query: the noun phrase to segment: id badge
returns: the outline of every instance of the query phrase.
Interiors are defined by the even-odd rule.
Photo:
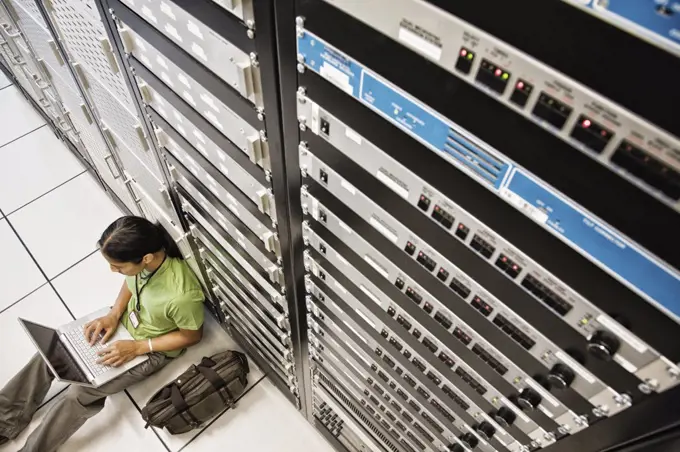
[[[136,311],[131,311],[129,314],[129,318],[130,322],[135,329],[139,327],[140,323],[139,319],[137,315]]]

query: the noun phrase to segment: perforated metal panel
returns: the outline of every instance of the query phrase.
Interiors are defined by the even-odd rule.
[[[162,174],[150,146],[144,137],[140,122],[135,114],[124,106],[109,90],[87,72],[82,71],[88,87],[87,91],[90,96],[99,119],[116,135],[117,139],[123,141],[126,147],[130,149],[144,164],[159,182],[163,180]]]
[[[85,2],[68,0],[51,0],[53,7],[51,14],[58,28],[67,49],[72,59],[88,68],[88,72],[111,90],[120,102],[132,109],[134,105],[118,65],[112,52],[105,52],[102,48],[110,48],[103,24],[93,16],[93,11]]]
[[[32,1],[24,0],[15,5],[15,10],[19,18],[19,22],[21,29],[37,57],[41,59],[50,66],[50,73],[61,77],[63,81],[77,91],[76,85],[63,59],[58,53],[58,49],[54,39],[44,24],[44,21],[38,21],[28,10],[24,9],[23,3],[35,4]],[[13,1],[18,2],[18,0]]]
[[[32,17],[35,22],[39,23],[42,27],[46,28],[47,26],[41,14],[38,6],[36,2],[37,0],[10,0],[14,3],[15,8],[20,7]],[[19,11],[16,12],[19,13]]]

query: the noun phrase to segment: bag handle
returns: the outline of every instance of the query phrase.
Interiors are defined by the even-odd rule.
[[[171,388],[171,402],[173,406],[178,412],[181,417],[185,414],[192,419],[188,423],[195,428],[201,425],[200,421],[191,413],[189,405],[186,402],[180,391],[179,387],[174,383]]]

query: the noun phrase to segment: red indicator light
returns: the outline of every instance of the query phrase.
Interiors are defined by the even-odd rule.
[[[500,76],[502,75],[502,70],[500,69],[496,69],[495,74],[495,75],[499,77]]]
[[[582,122],[582,126],[585,128],[589,128],[591,125],[591,121],[587,119],[586,119]]]
[[[507,257],[504,256],[500,259],[504,262],[508,261],[507,260]]]
[[[601,134],[603,137],[607,136],[607,134],[608,134],[606,130],[603,130],[602,129]]]
[[[466,49],[462,49],[460,53],[463,57],[467,55],[467,51]]]
[[[514,265],[512,266],[513,270],[518,270],[518,266],[516,265]]]
[[[524,87],[525,86],[523,82],[521,81],[520,80],[517,84],[517,89],[518,89],[522,90]]]

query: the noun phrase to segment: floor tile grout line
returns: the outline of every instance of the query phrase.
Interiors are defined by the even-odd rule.
[[[7,223],[17,237],[20,242],[35,264],[45,279],[59,299],[71,317],[75,320],[76,318],[70,309],[47,276],[45,272],[39,264],[37,260],[24,241],[21,237],[9,218],[5,215]],[[0,208],[0,213],[4,214]]]
[[[232,408],[228,408],[224,410],[213,419],[193,437],[183,446],[177,452],[182,452],[186,448],[200,436],[204,432],[218,420],[226,413]],[[266,378],[266,374],[263,374],[263,376],[249,388],[238,398],[236,399],[235,403],[238,403],[242,399],[253,389],[262,381]]]
[[[10,84],[1,88],[0,87],[0,91],[4,90],[4,89],[9,87],[14,86],[14,85],[10,83]]]
[[[80,259],[76,262],[72,264],[68,267],[57,274],[50,279],[50,281],[54,281],[55,280],[87,259],[99,251],[98,249],[95,249],[84,257]]]
[[[137,410],[141,416],[142,411],[138,404],[137,403],[129,392],[127,388],[123,391],[126,394],[133,405]],[[161,437],[159,433],[157,432],[155,428],[151,427],[151,429],[154,433],[157,438],[168,452],[172,452],[171,451],[169,447]]]
[[[0,149],[19,140],[44,127],[48,125],[45,122],[44,124],[14,139],[4,144],[0,145]]]
[[[7,311],[16,305],[48,284],[48,282],[47,281],[37,287],[27,294],[23,296],[8,306],[0,310],[0,315]]]
[[[57,185],[40,195],[12,211],[6,214],[6,216],[10,216],[15,213],[27,206],[49,194],[55,190],[61,187],[87,172],[87,170],[84,170],[79,173],[73,176]]]

